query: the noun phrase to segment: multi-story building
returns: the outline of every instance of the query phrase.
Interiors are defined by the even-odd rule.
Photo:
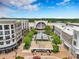
[[[61,34],[62,35],[61,33],[64,28],[65,30],[65,26],[67,26],[63,23],[53,23],[53,30],[55,34],[56,34],[61,38],[62,38]]]
[[[77,59],[79,59],[79,27],[74,27],[73,31],[74,29],[73,34],[72,46],[72,50],[71,51],[73,55],[77,57]]]
[[[12,50],[18,46],[22,40],[22,28],[21,23],[18,19],[17,21],[13,20],[0,20],[0,52],[7,52]]]
[[[29,29],[29,21],[27,20],[21,20],[22,30],[22,35],[26,35],[26,31],[27,33]]]
[[[70,51],[71,51],[72,42],[73,38],[73,31],[72,27],[67,26],[62,30],[61,34],[61,38],[63,42],[65,47]]]
[[[52,28],[53,26],[54,33],[55,33],[61,38],[63,42],[65,47],[75,56],[78,58],[79,58],[79,28],[77,23],[77,27],[76,25],[75,23],[76,28],[75,26],[74,28],[74,25],[70,24],[68,25],[67,25],[63,23],[51,23],[51,24],[46,21],[37,21],[29,23],[28,20],[0,20],[0,52],[7,52],[12,50],[16,48],[22,41],[23,35],[26,34],[26,30],[31,29],[31,27],[33,27],[40,30],[42,29],[47,25],[51,26]]]
[[[74,27],[75,26],[69,25],[63,26],[61,25],[60,27],[59,23],[57,26],[57,24],[55,25],[54,23],[53,27],[54,25],[54,31],[59,37],[60,35],[60,37],[62,40],[64,44],[64,45],[70,52],[72,54],[76,57],[77,57],[77,59],[79,58],[79,29],[78,25]]]

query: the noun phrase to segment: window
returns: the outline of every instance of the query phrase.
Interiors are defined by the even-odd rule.
[[[14,38],[14,35],[12,35],[12,38]]]
[[[0,25],[0,30],[2,30],[2,25]]]
[[[14,33],[14,30],[10,31],[13,33]]]
[[[0,35],[3,35],[3,31],[0,31]]]
[[[10,44],[10,40],[5,42],[7,43],[5,44]]]
[[[74,45],[76,46],[76,41],[74,41]]]
[[[11,40],[14,42],[15,40],[16,39]]]
[[[74,34],[74,38],[77,39],[77,35],[75,31]]]
[[[9,25],[4,25],[4,28],[5,30],[9,29]]]
[[[6,40],[11,38],[10,37],[10,36],[5,36]]]
[[[12,24],[11,27],[12,30],[14,28]]]
[[[11,34],[10,33],[10,31],[5,31],[5,35]]]
[[[3,45],[4,43],[5,42],[0,42],[0,45]]]
[[[0,40],[3,40],[3,37],[0,37]]]
[[[77,54],[77,59],[79,58],[79,54]]]

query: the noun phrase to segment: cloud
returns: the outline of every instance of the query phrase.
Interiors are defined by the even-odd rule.
[[[38,8],[39,10],[38,5],[28,5],[23,7],[24,9],[32,11],[33,10],[38,10]]]
[[[9,17],[9,14],[12,14],[16,12],[16,11],[11,9],[4,6],[3,6],[1,7],[0,8],[0,18],[5,17]]]
[[[6,5],[9,4],[13,6],[17,7],[17,9],[21,9],[22,7],[22,9],[33,10],[37,10],[38,8],[38,4],[34,4],[34,5],[31,4],[37,0],[1,0],[0,2],[6,3]]]
[[[9,2],[13,5],[17,6],[28,5],[36,1],[37,0],[12,0]]]
[[[30,11],[34,10],[38,10],[38,5],[37,4],[33,5],[31,5],[32,3],[36,1],[37,0],[18,0],[20,1],[16,0],[14,2],[14,0],[10,2],[11,4],[21,9],[21,8],[25,10],[25,9],[28,10],[32,10]]]
[[[9,17],[5,14],[4,14],[0,13],[0,18]]]
[[[68,5],[66,4],[72,0],[65,0],[62,2],[56,4],[59,5],[63,5],[61,6],[66,5]]]

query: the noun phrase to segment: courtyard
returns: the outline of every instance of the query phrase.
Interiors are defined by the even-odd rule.
[[[35,49],[35,48],[39,49],[37,48],[42,49],[48,49],[46,48],[51,49],[52,49],[52,45],[50,41],[43,41],[45,42],[41,41],[36,41],[38,42],[32,41],[31,45],[31,49]]]
[[[53,59],[63,59],[64,57],[68,57],[66,58],[71,57],[73,58],[71,59],[75,59],[75,57],[71,55],[71,54],[64,46],[63,41],[61,44],[61,41],[59,37],[53,32],[52,32],[50,27],[48,25],[44,30],[45,24],[42,23],[39,27],[36,27],[39,29],[32,28],[29,32],[24,38],[23,42],[21,44],[18,48],[19,49],[17,49],[13,51],[8,53],[4,53],[0,54],[0,59],[14,59],[18,56],[24,57],[24,59],[33,59],[33,56],[40,56],[41,58],[42,59],[50,59],[48,58]],[[43,30],[38,30],[41,28]],[[37,30],[39,31],[36,31]]]
[[[65,48],[63,44],[61,45],[60,46],[60,52],[56,53],[52,53],[49,55],[47,54],[49,53],[44,53],[43,51],[42,55],[41,54],[41,52],[36,52],[35,55],[37,55],[42,56],[48,56],[50,57],[48,58],[53,58],[54,57],[54,59],[55,59],[55,56],[57,58],[62,59],[64,57],[68,57],[70,54],[72,57],[72,59],[77,59],[75,57],[71,55],[67,49]],[[17,56],[21,56],[25,58],[26,59],[30,58],[31,59],[32,59],[33,55],[34,57],[33,52],[32,54],[30,50],[24,50],[23,48],[24,44],[22,43],[18,48],[16,51],[17,51]],[[0,59],[15,59],[16,54],[15,51],[12,51],[12,52],[5,54],[6,53],[0,54]],[[42,58],[44,59],[44,57]],[[51,56],[52,56],[53,57],[51,57]]]

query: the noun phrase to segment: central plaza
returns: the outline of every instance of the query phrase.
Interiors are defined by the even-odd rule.
[[[51,23],[50,21],[50,23],[47,21],[42,20],[36,21],[36,20],[33,22],[29,22],[29,20],[8,20],[8,21],[4,19],[2,20],[0,20],[0,59],[17,59],[15,58],[19,56],[19,58],[22,57],[24,59],[32,59],[35,57],[33,56],[38,56],[42,59],[66,59],[64,58],[69,59],[67,58],[71,59],[75,59],[78,58],[78,54],[79,56],[78,51],[79,53],[78,45],[78,41],[75,41],[79,39],[78,36],[79,32],[79,28],[78,25],[79,27],[78,23],[77,26],[74,24],[69,23],[67,26],[65,23]],[[75,28],[77,29],[74,29]]]

